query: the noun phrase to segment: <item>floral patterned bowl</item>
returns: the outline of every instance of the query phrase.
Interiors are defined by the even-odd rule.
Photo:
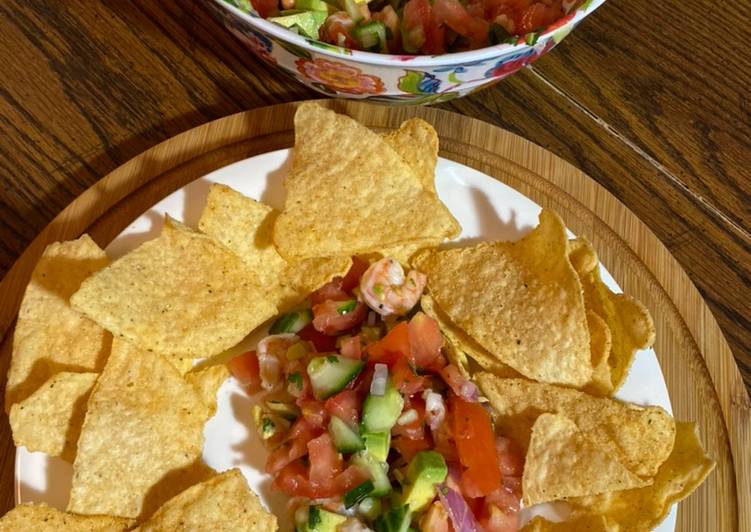
[[[431,56],[405,56],[373,53],[348,49],[316,41],[297,34],[260,17],[252,7],[249,0],[212,0],[205,4],[230,31],[247,44],[256,55],[265,61],[281,68],[309,87],[330,96],[396,104],[426,104],[445,101],[463,96],[504,79],[537,59],[563,40],[583,18],[600,6],[606,0],[584,0],[579,7],[557,22],[538,32],[525,35],[513,44],[501,44],[471,51]]]

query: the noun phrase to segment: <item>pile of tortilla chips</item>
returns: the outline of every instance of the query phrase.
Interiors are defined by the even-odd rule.
[[[112,263],[88,236],[48,247],[34,271],[19,312],[5,401],[16,444],[72,462],[74,473],[67,513],[37,504],[20,505],[0,519],[0,530],[208,530],[276,530],[276,518],[265,510],[237,470],[216,474],[201,461],[204,423],[215,413],[217,390],[228,375],[225,365],[213,364],[269,318],[300,303],[315,289],[350,269],[352,256],[391,256],[428,274],[428,289],[421,302],[423,310],[437,320],[445,338],[447,355],[468,377],[481,368],[475,379],[493,407],[497,431],[515,440],[527,454],[522,483],[525,506],[564,500],[570,511],[569,520],[556,524],[537,517],[525,526],[529,530],[647,530],[663,520],[671,504],[687,496],[713,469],[690,423],[677,423],[659,407],[636,407],[610,398],[624,382],[636,352],[654,343],[654,327],[648,311],[631,297],[612,293],[600,280],[598,257],[584,238],[569,241],[562,220],[553,211],[543,210],[538,227],[518,242],[492,242],[440,250],[442,242],[459,235],[461,228],[437,195],[434,179],[438,150],[437,133],[423,120],[411,119],[394,132],[380,136],[350,118],[311,104],[300,105],[295,118],[296,141],[284,208],[280,212],[222,185],[212,185],[197,229],[168,218],[161,234]]]

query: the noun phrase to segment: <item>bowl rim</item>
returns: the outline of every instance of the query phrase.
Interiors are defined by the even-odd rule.
[[[551,39],[555,31],[575,25],[603,4],[606,0],[584,0],[584,7],[577,8],[572,18],[565,25],[549,30],[550,26],[541,32],[536,44],[527,44],[520,36],[520,41],[515,44],[500,44],[468,51],[434,55],[406,55],[386,54],[356,50],[323,43],[325,47],[312,44],[313,40],[304,37],[259,16],[253,16],[233,5],[226,0],[213,0],[221,9],[225,9],[262,31],[282,40],[296,45],[308,51],[338,59],[385,66],[414,66],[429,67],[478,62],[523,51],[537,46],[540,42]]]

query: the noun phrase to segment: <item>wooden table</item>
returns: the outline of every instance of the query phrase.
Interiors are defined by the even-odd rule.
[[[679,260],[710,305],[733,350],[747,385],[751,384],[751,94],[751,57],[744,47],[751,39],[749,2],[729,3],[668,0],[657,10],[651,0],[610,0],[583,23],[561,46],[528,69],[479,94],[442,105],[446,109],[479,118],[526,137],[576,165],[618,197],[649,226]],[[70,201],[105,174],[154,144],[192,127],[241,110],[317,95],[253,57],[206,12],[199,0],[45,2],[8,0],[0,6],[0,275],[4,274],[33,238]]]

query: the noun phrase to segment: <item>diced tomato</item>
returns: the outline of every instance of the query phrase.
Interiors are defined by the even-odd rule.
[[[324,428],[327,426],[329,418],[326,410],[324,401],[311,399],[307,400],[297,401],[302,413],[303,418],[314,428]]]
[[[334,352],[336,348],[336,338],[322,333],[315,329],[312,323],[310,323],[297,333],[301,339],[312,343],[318,353]]]
[[[519,477],[523,474],[524,462],[524,456],[519,446],[511,439],[500,436],[496,437],[496,449],[500,471],[503,477]]]
[[[278,0],[251,0],[251,4],[261,17],[266,18],[270,16],[275,16],[278,12]]]
[[[334,479],[334,484],[336,491],[343,494],[349,491],[355,487],[361,484],[370,478],[370,476],[365,470],[358,466],[350,466]]]
[[[345,357],[360,360],[362,357],[361,344],[359,335],[355,335],[347,338],[341,341],[340,348],[340,354]]]
[[[487,514],[480,518],[479,523],[483,528],[484,530],[496,532],[516,532],[519,528],[518,517],[518,513],[507,514],[494,505],[489,505],[488,507]]]
[[[433,4],[433,9],[437,19],[443,22],[454,31],[470,40],[473,46],[478,46],[483,45],[487,42],[489,25],[487,21],[480,18],[470,16],[462,4],[457,0],[435,0]]]
[[[495,441],[489,413],[478,403],[469,403],[455,396],[451,399],[453,431],[460,461],[466,468],[462,476],[463,492],[471,497],[479,497],[487,495],[497,489],[501,484],[501,476],[495,446]]]
[[[523,10],[517,21],[516,28],[516,32],[521,35],[542,29],[554,22],[564,14],[559,8],[547,6],[542,1],[531,5]]]
[[[364,396],[368,394],[370,389],[374,372],[374,364],[367,364],[365,368],[350,385],[350,389],[356,391]]]
[[[395,364],[400,357],[410,357],[409,328],[407,322],[401,322],[389,331],[387,335],[380,340],[368,346],[366,350],[369,356],[369,362],[379,362],[391,365]]]
[[[391,379],[393,384],[403,395],[410,396],[422,391],[426,388],[428,382],[428,378],[415,374],[406,358],[400,357],[391,368]]]
[[[451,413],[449,409],[447,413],[447,418],[436,430],[432,430],[431,432],[434,444],[434,450],[443,455],[447,462],[456,462],[459,460],[455,442],[451,430]]]
[[[440,354],[443,346],[443,338],[437,322],[432,318],[421,312],[417,312],[412,318],[409,323],[408,328],[410,347],[409,357],[413,365],[418,368],[425,368],[430,366]]]
[[[330,416],[336,416],[352,427],[356,427],[359,422],[359,412],[361,408],[362,401],[358,393],[353,390],[344,390],[326,400],[325,405],[325,409]]]
[[[504,477],[503,485],[490,494],[485,499],[486,503],[494,504],[505,513],[513,513],[520,510],[521,490],[521,478],[517,477]],[[507,483],[506,479],[514,479]]]
[[[421,439],[413,439],[402,436],[392,438],[392,448],[396,449],[405,460],[408,461],[420,451],[427,450],[431,447],[429,439],[425,437]]]
[[[341,289],[349,293],[356,287],[359,286],[360,279],[369,266],[369,262],[357,256],[352,256],[352,265],[347,273],[341,282]]]
[[[428,0],[409,0],[404,6],[402,17],[402,43],[406,50],[416,53],[420,51],[426,43],[428,28],[431,18],[431,8]]]
[[[255,393],[261,390],[261,386],[260,371],[258,359],[255,351],[249,351],[233,358],[228,362],[229,369],[234,377],[247,388],[250,393]]]
[[[450,532],[451,528],[449,524],[449,518],[447,513],[441,502],[435,500],[431,505],[420,521],[420,530],[423,530],[433,532]]]
[[[347,331],[360,324],[367,316],[368,311],[367,307],[364,303],[350,299],[346,301],[336,300],[327,300],[312,307],[314,318],[312,323],[316,330],[328,335],[335,335]],[[346,311],[349,301],[353,301],[354,308]]]
[[[403,412],[407,412],[413,409],[416,413],[416,418],[409,423],[403,424],[397,423],[392,429],[392,435],[397,436],[404,436],[411,439],[426,439],[425,412],[425,405],[421,398],[413,397],[405,406]]]
[[[426,54],[442,54],[446,52],[446,32],[444,23],[439,19],[435,10],[431,10],[431,17],[426,36],[426,42],[422,51]]]
[[[450,363],[439,371],[444,380],[456,395],[465,400],[476,403],[479,396],[479,392],[476,385],[463,376],[457,367]]]
[[[342,472],[343,466],[342,456],[337,451],[333,444],[331,437],[327,432],[310,441],[307,445],[310,465],[309,480],[313,488],[333,489],[334,485],[334,478]]]
[[[298,459],[283,467],[277,474],[274,479],[272,486],[274,490],[280,491],[290,496],[313,497],[313,491],[308,480],[306,467]]]
[[[351,35],[351,31],[354,27],[355,23],[347,13],[340,11],[328,17],[322,26],[319,31],[319,37],[322,41],[331,43],[340,46],[350,48],[354,48],[357,44]]]

